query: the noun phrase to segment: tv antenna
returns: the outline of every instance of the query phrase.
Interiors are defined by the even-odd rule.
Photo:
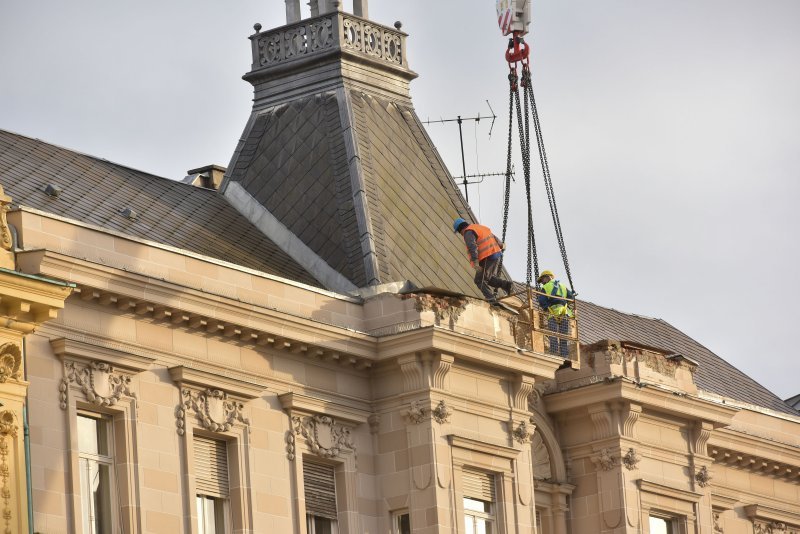
[[[495,121],[497,117],[494,112],[488,100],[486,100],[487,105],[492,115],[482,117],[479,112],[476,117],[463,117],[460,115],[455,118],[423,121],[423,124],[441,124],[455,122],[458,124],[462,165],[462,176],[454,178],[461,179],[467,203],[469,203],[468,188],[469,185],[481,183],[486,176],[505,176],[506,172],[498,173],[489,173],[468,175],[466,171],[463,137],[462,123],[466,121],[473,121],[478,124],[482,119],[486,120],[491,119],[489,134],[490,140]],[[479,180],[469,181],[469,178],[480,178]]]

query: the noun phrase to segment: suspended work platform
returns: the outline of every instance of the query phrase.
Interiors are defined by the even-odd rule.
[[[554,317],[547,309],[542,309],[538,302],[538,296],[545,296],[551,299],[558,298],[541,292],[530,286],[513,291],[510,295],[500,299],[501,303],[514,309],[518,314],[514,326],[514,335],[517,346],[521,349],[561,357],[574,369],[580,369],[580,350],[578,326],[578,312],[575,299],[561,299],[572,311],[572,316]]]

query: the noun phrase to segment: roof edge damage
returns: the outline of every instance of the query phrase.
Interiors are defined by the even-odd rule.
[[[231,205],[287,254],[330,290],[345,293],[354,292],[358,287],[334,269],[285,226],[279,220],[254,198],[237,182],[228,182],[224,195]]]

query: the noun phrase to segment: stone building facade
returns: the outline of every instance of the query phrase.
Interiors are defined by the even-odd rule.
[[[622,313],[590,303],[578,303],[582,343],[579,361],[565,367],[563,358],[520,346],[519,317],[481,302],[463,268],[463,246],[446,230],[453,215],[471,215],[410,105],[406,34],[368,20],[365,1],[357,3],[360,16],[341,12],[337,2],[322,2],[311,19],[300,20],[289,1],[290,25],[253,34],[253,70],[245,77],[256,88],[253,113],[225,175],[175,182],[0,130],[0,181],[10,195],[2,194],[0,289],[0,522],[4,532],[215,533],[552,533],[751,534],[800,532],[800,414],[726,362],[663,321]],[[409,227],[426,235],[407,239]]]

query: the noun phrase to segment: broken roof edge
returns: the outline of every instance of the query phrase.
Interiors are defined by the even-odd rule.
[[[349,293],[343,293],[307,284],[222,260],[180,248],[126,234],[121,232],[61,216],[27,206],[16,204],[14,208],[9,212],[20,211],[26,212],[56,220],[91,230],[103,233],[155,248],[182,255],[203,261],[222,267],[245,273],[313,292],[325,296],[357,304],[363,303],[363,298]]]

